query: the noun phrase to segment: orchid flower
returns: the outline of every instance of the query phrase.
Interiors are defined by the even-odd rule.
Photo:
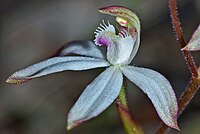
[[[68,114],[68,129],[74,128],[81,123],[97,116],[104,111],[107,107],[111,105],[118,96],[122,87],[123,79],[123,75],[128,79],[135,84],[149,97],[155,108],[159,116],[165,124],[173,128],[178,129],[177,122],[177,112],[178,110],[176,96],[170,84],[166,78],[159,73],[150,69],[139,67],[129,65],[135,56],[138,50],[140,42],[140,22],[137,16],[130,10],[126,8],[117,6],[111,6],[100,9],[100,12],[116,16],[116,20],[120,28],[118,33],[115,27],[108,22],[103,21],[103,22],[96,30],[94,43],[87,41],[77,42],[79,41],[72,42],[67,46],[62,48],[57,54],[58,56],[42,61],[12,74],[7,80],[8,83],[22,83],[34,78],[40,77],[45,75],[68,70],[72,70],[77,71],[105,67],[107,68],[89,84],[84,90]],[[108,49],[105,57],[97,47],[97,46],[101,47],[102,46]],[[70,53],[76,54],[79,56],[65,56]]]

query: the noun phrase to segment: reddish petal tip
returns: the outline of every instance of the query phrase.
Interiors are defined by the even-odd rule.
[[[70,130],[76,127],[82,123],[84,122],[82,121],[78,121],[69,123],[68,124],[66,128],[68,130]]]
[[[168,127],[170,127],[173,128],[179,131],[180,131],[180,129],[177,122],[173,125]]]
[[[103,7],[98,10],[109,10],[113,9],[122,8],[129,9],[127,8],[122,6],[114,5],[108,5],[110,6]]]
[[[187,50],[188,51],[189,50],[188,46],[186,46],[180,50],[183,50],[181,51]]]
[[[77,126],[72,125],[68,125],[66,128],[68,131],[76,127]]]
[[[196,51],[200,50],[200,44],[199,46],[194,43],[190,43],[183,48],[180,50],[192,51]]]
[[[105,7],[99,8],[99,11],[102,11],[112,9],[120,6],[113,5],[109,5],[111,6],[107,6]]]
[[[127,10],[128,9],[129,10],[131,9],[126,8],[126,7],[114,5],[110,5],[110,6],[103,7],[98,10],[98,11],[102,13],[107,14],[115,15],[115,16],[119,14],[120,13],[122,12],[120,11],[126,9]]]
[[[21,78],[11,77],[13,76],[9,77],[6,81],[6,83],[13,84],[21,84],[26,82],[31,79]]]

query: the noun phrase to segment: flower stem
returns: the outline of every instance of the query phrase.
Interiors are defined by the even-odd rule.
[[[172,24],[175,32],[176,33],[176,37],[179,42],[181,46],[181,48],[185,47],[187,44],[185,40],[183,32],[181,26],[178,15],[177,8],[177,4],[176,0],[169,0],[169,4],[170,14],[172,20]],[[185,50],[182,51],[182,52],[187,65],[188,65],[188,69],[189,68],[192,75],[192,77],[198,77],[197,67],[196,66],[192,56],[190,52]]]
[[[143,132],[139,124],[133,116],[128,108],[126,93],[126,86],[124,82],[123,85],[119,95],[116,103],[117,109],[119,113],[121,120],[124,126],[124,128],[127,133],[128,134],[143,134]]]
[[[184,58],[189,68],[192,75],[192,77],[189,83],[189,84],[182,94],[182,95],[179,99],[179,104],[178,102],[179,109],[178,116],[183,112],[186,107],[190,102],[198,90],[200,86],[200,77],[198,73],[198,71],[192,56],[190,52],[188,51],[182,51],[183,53]],[[177,7],[177,5],[176,0],[169,0],[169,4],[170,12],[171,17],[174,30],[176,34],[176,37],[180,44],[182,48],[186,46],[186,42],[183,33],[178,16]],[[156,134],[163,134],[167,131],[168,127],[163,122],[160,127],[157,131]]]

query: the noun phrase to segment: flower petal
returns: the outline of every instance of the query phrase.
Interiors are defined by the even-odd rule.
[[[121,6],[111,5],[113,6],[108,6],[100,9],[98,10],[102,13],[107,14],[118,17],[116,19],[116,20],[121,26],[126,27],[130,30],[129,31],[133,38],[134,38],[135,34],[135,31],[137,35],[136,43],[135,41],[134,44],[131,44],[135,47],[134,48],[132,52],[130,57],[129,62],[130,63],[135,56],[138,50],[140,43],[140,34],[141,30],[140,32],[141,27],[139,19],[136,14],[129,9],[125,7]],[[136,31],[135,30],[136,28]]]
[[[116,36],[116,32],[114,26],[112,25],[108,22],[108,26],[103,20],[103,24],[100,24],[100,27],[97,28],[95,33],[95,39],[94,41],[96,45],[101,46],[107,46],[107,47],[111,45],[112,43],[113,45],[113,41],[112,41]]]
[[[40,62],[30,66],[22,70],[16,72],[9,77],[6,82],[11,83],[22,83],[27,81],[33,78],[40,77],[45,75],[63,71],[68,70],[85,70],[94,68],[110,66],[108,62],[98,58],[85,57],[75,56],[69,56],[67,57],[54,57]]]
[[[120,90],[122,86],[123,77],[121,72],[118,68],[114,67],[110,67],[107,69],[98,76],[92,83],[88,85],[79,98],[68,114],[68,129],[71,129],[75,127],[81,123],[94,117],[95,117],[105,110],[117,97],[119,94]]]
[[[189,42],[182,50],[195,51],[200,50],[200,26],[199,24],[198,28],[197,28],[192,36],[192,37]]]
[[[178,129],[179,129],[177,123],[177,114],[178,110],[177,101],[175,94],[170,84],[166,78],[159,73],[150,69],[136,67],[126,66],[124,67],[122,67],[122,71],[127,78],[134,83],[146,93],[152,102],[159,116],[163,121],[165,124],[173,128]]]
[[[92,57],[104,59],[104,57],[101,52],[97,47],[92,41],[72,41],[72,42],[65,44],[61,49],[57,51],[56,56],[63,56],[71,54],[77,54],[79,55]]]
[[[119,64],[127,64],[129,63],[129,59],[131,55],[133,49],[133,45],[136,40],[136,38],[133,39],[129,34],[124,32],[122,36],[121,32],[119,38],[115,38],[117,39],[113,40],[114,44],[113,44],[109,46],[108,45],[107,54],[107,58],[110,63],[114,65]]]

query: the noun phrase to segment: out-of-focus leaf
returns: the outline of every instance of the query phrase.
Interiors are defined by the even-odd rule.
[[[85,57],[75,56],[69,56],[67,57],[54,57],[40,62],[30,66],[22,70],[20,70],[16,72],[9,77],[6,82],[11,83],[16,83],[16,84],[25,82],[33,78],[40,77],[45,75],[63,71],[68,70],[85,70],[94,68],[110,66],[108,62],[98,58]]]
[[[71,42],[66,44],[56,52],[55,56],[65,56],[71,54],[77,54],[79,55],[92,57],[104,59],[104,57],[101,52],[97,47],[92,41],[73,41]]]
[[[136,14],[129,9],[125,7],[119,6],[112,5],[114,6],[103,7],[105,8],[101,8],[98,10],[102,13],[107,14],[118,17],[116,19],[116,20],[121,26],[126,27],[128,28],[128,32],[131,32],[129,33],[133,35],[131,36],[136,36],[137,39],[136,40],[133,45],[134,45],[134,48],[131,54],[131,59],[130,57],[129,64],[135,56],[138,50],[140,43],[140,31],[141,27],[139,19]],[[137,34],[138,35],[135,35],[135,30]]]
[[[88,85],[79,98],[75,104],[70,111],[68,117],[68,125],[67,129],[71,129],[75,127],[85,121],[97,116],[98,115],[102,112],[116,99],[119,94],[120,90],[122,86],[123,77],[121,72],[118,68],[114,67],[109,67],[96,78],[92,83]]]
[[[174,92],[170,84],[166,78],[159,73],[155,71],[149,69],[136,67],[126,66],[124,67],[122,67],[122,71],[127,78],[134,83],[145,92],[152,102],[159,116],[163,121],[165,124],[173,128],[178,129],[179,129],[178,125],[177,124],[177,115],[178,109],[177,100]]]
[[[189,42],[182,50],[195,51],[200,50],[200,24],[193,34]]]

